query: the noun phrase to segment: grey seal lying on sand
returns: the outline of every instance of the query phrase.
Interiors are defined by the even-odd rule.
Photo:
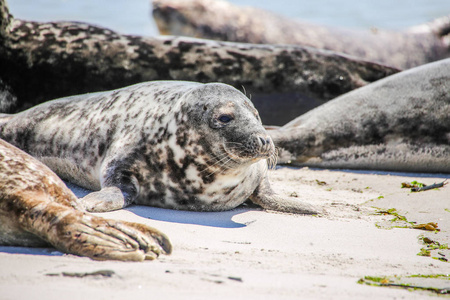
[[[299,21],[257,8],[245,6],[237,6],[226,1],[212,0],[153,0],[153,16],[161,34],[180,36],[190,36],[200,38],[234,42],[262,44],[283,44],[300,45],[344,53],[370,61],[389,65],[404,69],[409,68],[450,57],[449,45],[450,15],[445,16],[426,24],[419,25],[404,31],[392,31],[377,29],[358,30],[347,28],[340,28]]]
[[[205,84],[176,81],[159,81],[143,83],[111,91],[75,96],[51,101],[17,114],[0,116],[0,137],[42,161],[62,178],[92,190],[99,190],[81,198],[87,210],[100,212],[120,209],[133,203],[143,205],[186,210],[215,211],[232,209],[248,199],[266,209],[296,213],[317,213],[316,209],[293,198],[283,198],[275,194],[270,187],[267,177],[268,164],[275,164],[276,152],[273,142],[262,125],[257,111],[246,96],[231,86],[217,83]]]
[[[341,96],[297,118],[279,129],[269,131],[276,145],[281,148],[279,162],[304,166],[332,168],[370,169],[391,171],[436,172],[450,173],[450,58],[401,72]]]

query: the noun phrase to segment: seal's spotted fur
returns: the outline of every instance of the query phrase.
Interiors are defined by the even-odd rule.
[[[0,245],[41,247],[51,245],[63,252],[86,256],[99,260],[109,259],[122,260],[135,260],[154,259],[161,253],[170,253],[172,248],[166,236],[155,229],[141,224],[111,220],[106,219],[86,213],[76,197],[55,174],[40,162],[0,139]]]
[[[1,126],[0,136],[41,160],[63,178],[87,188],[101,191],[92,193],[84,198],[87,210],[106,211],[120,208],[133,203],[176,209],[211,211],[231,209],[242,203],[248,198],[268,209],[307,213],[315,212],[311,207],[292,200],[284,200],[273,195],[266,179],[267,161],[275,157],[275,147],[263,127],[257,111],[247,97],[232,87],[220,83],[209,84],[169,81],[143,83],[112,91],[76,96],[48,102],[13,116]]]

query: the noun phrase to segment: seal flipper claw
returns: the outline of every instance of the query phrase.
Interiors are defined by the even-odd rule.
[[[170,241],[166,235],[158,230],[154,228],[138,223],[122,222],[123,223],[138,230],[147,234],[146,236],[151,236],[156,243],[159,247],[163,250],[162,253],[169,254],[173,253],[172,252],[172,246]],[[152,243],[153,246],[155,243]]]
[[[282,212],[301,214],[320,214],[320,210],[311,205],[295,200],[279,196],[274,192],[270,186],[267,176],[261,182],[257,189],[255,191],[249,198],[252,202],[259,205],[266,210],[270,210]]]

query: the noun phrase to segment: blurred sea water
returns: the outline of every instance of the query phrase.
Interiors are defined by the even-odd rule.
[[[227,0],[237,5],[259,7],[288,17],[310,22],[334,26],[366,29],[373,27],[386,29],[399,30],[429,21],[435,18],[450,14],[450,0],[361,0],[357,1],[351,0],[317,0],[313,1],[299,0],[282,0],[272,1],[250,0]],[[147,0],[42,0],[7,0],[11,13],[17,18],[39,21],[80,21],[99,25],[126,34],[132,34],[150,36],[158,35],[158,31],[151,16],[151,1]]]

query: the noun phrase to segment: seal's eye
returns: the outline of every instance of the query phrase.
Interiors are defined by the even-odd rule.
[[[218,117],[218,120],[223,123],[228,123],[233,120],[233,117],[229,115],[222,115]]]

